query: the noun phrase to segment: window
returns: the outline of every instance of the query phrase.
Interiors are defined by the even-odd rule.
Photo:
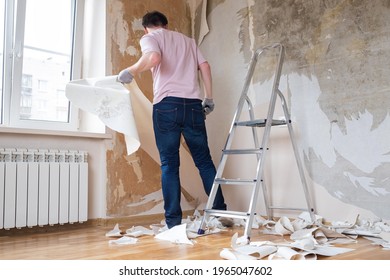
[[[1,58],[3,65],[0,74],[2,78],[0,98],[1,126],[48,129],[77,130],[77,109],[72,108],[65,96],[65,86],[70,80],[80,78],[81,52],[81,40],[75,40],[79,37],[82,29],[80,17],[82,10],[83,1],[75,0],[0,0],[0,28]]]
[[[39,91],[47,92],[48,90],[48,81],[46,80],[38,80],[38,87]]]

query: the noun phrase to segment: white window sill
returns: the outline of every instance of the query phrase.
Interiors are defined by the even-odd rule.
[[[0,127],[0,134],[6,133],[9,134],[23,134],[40,135],[53,136],[74,137],[92,138],[97,139],[111,139],[112,135],[108,133],[97,133],[87,132],[65,131],[48,130],[36,129],[14,128]]]

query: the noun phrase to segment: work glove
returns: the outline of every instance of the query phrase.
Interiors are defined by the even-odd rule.
[[[117,81],[122,83],[124,84],[128,84],[132,82],[133,78],[133,76],[128,69],[125,69],[123,70],[119,73],[117,77]]]
[[[207,115],[213,111],[215,106],[213,100],[214,99],[205,98],[202,103],[203,110],[205,114],[206,115]]]

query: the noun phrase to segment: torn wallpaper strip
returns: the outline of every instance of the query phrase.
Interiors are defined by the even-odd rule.
[[[131,154],[138,150],[140,143],[137,130],[129,93],[123,86],[122,84],[116,81],[116,76],[109,76],[105,77],[70,81],[66,86],[66,97],[77,107],[94,115],[98,116],[101,121],[108,127],[116,131],[124,134],[126,143],[127,153]]]
[[[180,244],[186,244],[193,245],[192,241],[188,239],[186,230],[187,224],[182,224],[171,228],[156,235],[155,238],[161,240],[169,241],[173,243]]]
[[[124,236],[120,238],[115,240],[111,240],[110,239],[109,244],[122,245],[136,244],[138,240],[138,239],[132,237]]]
[[[113,229],[106,233],[106,237],[120,237],[122,236],[121,231],[119,228],[119,224],[116,224]]]

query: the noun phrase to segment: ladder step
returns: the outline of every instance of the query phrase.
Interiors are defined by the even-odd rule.
[[[267,207],[270,209],[286,210],[299,211],[308,211],[308,209],[307,208],[303,208],[287,207],[271,206]]]
[[[263,152],[263,148],[258,148],[260,149],[237,149],[223,150],[223,154],[261,154]]]
[[[250,217],[250,213],[245,212],[231,211],[221,210],[209,209],[205,209],[204,211],[209,214],[213,216],[228,217],[233,218],[246,219]]]
[[[267,119],[258,119],[256,120],[244,121],[235,123],[236,126],[241,126],[258,127],[264,127],[266,123]],[[279,120],[273,119],[272,122],[272,126],[285,125],[286,125],[287,122],[284,120]]]
[[[219,178],[215,178],[214,182],[215,184],[238,185],[242,185],[255,184],[257,181],[257,179],[231,179]]]

